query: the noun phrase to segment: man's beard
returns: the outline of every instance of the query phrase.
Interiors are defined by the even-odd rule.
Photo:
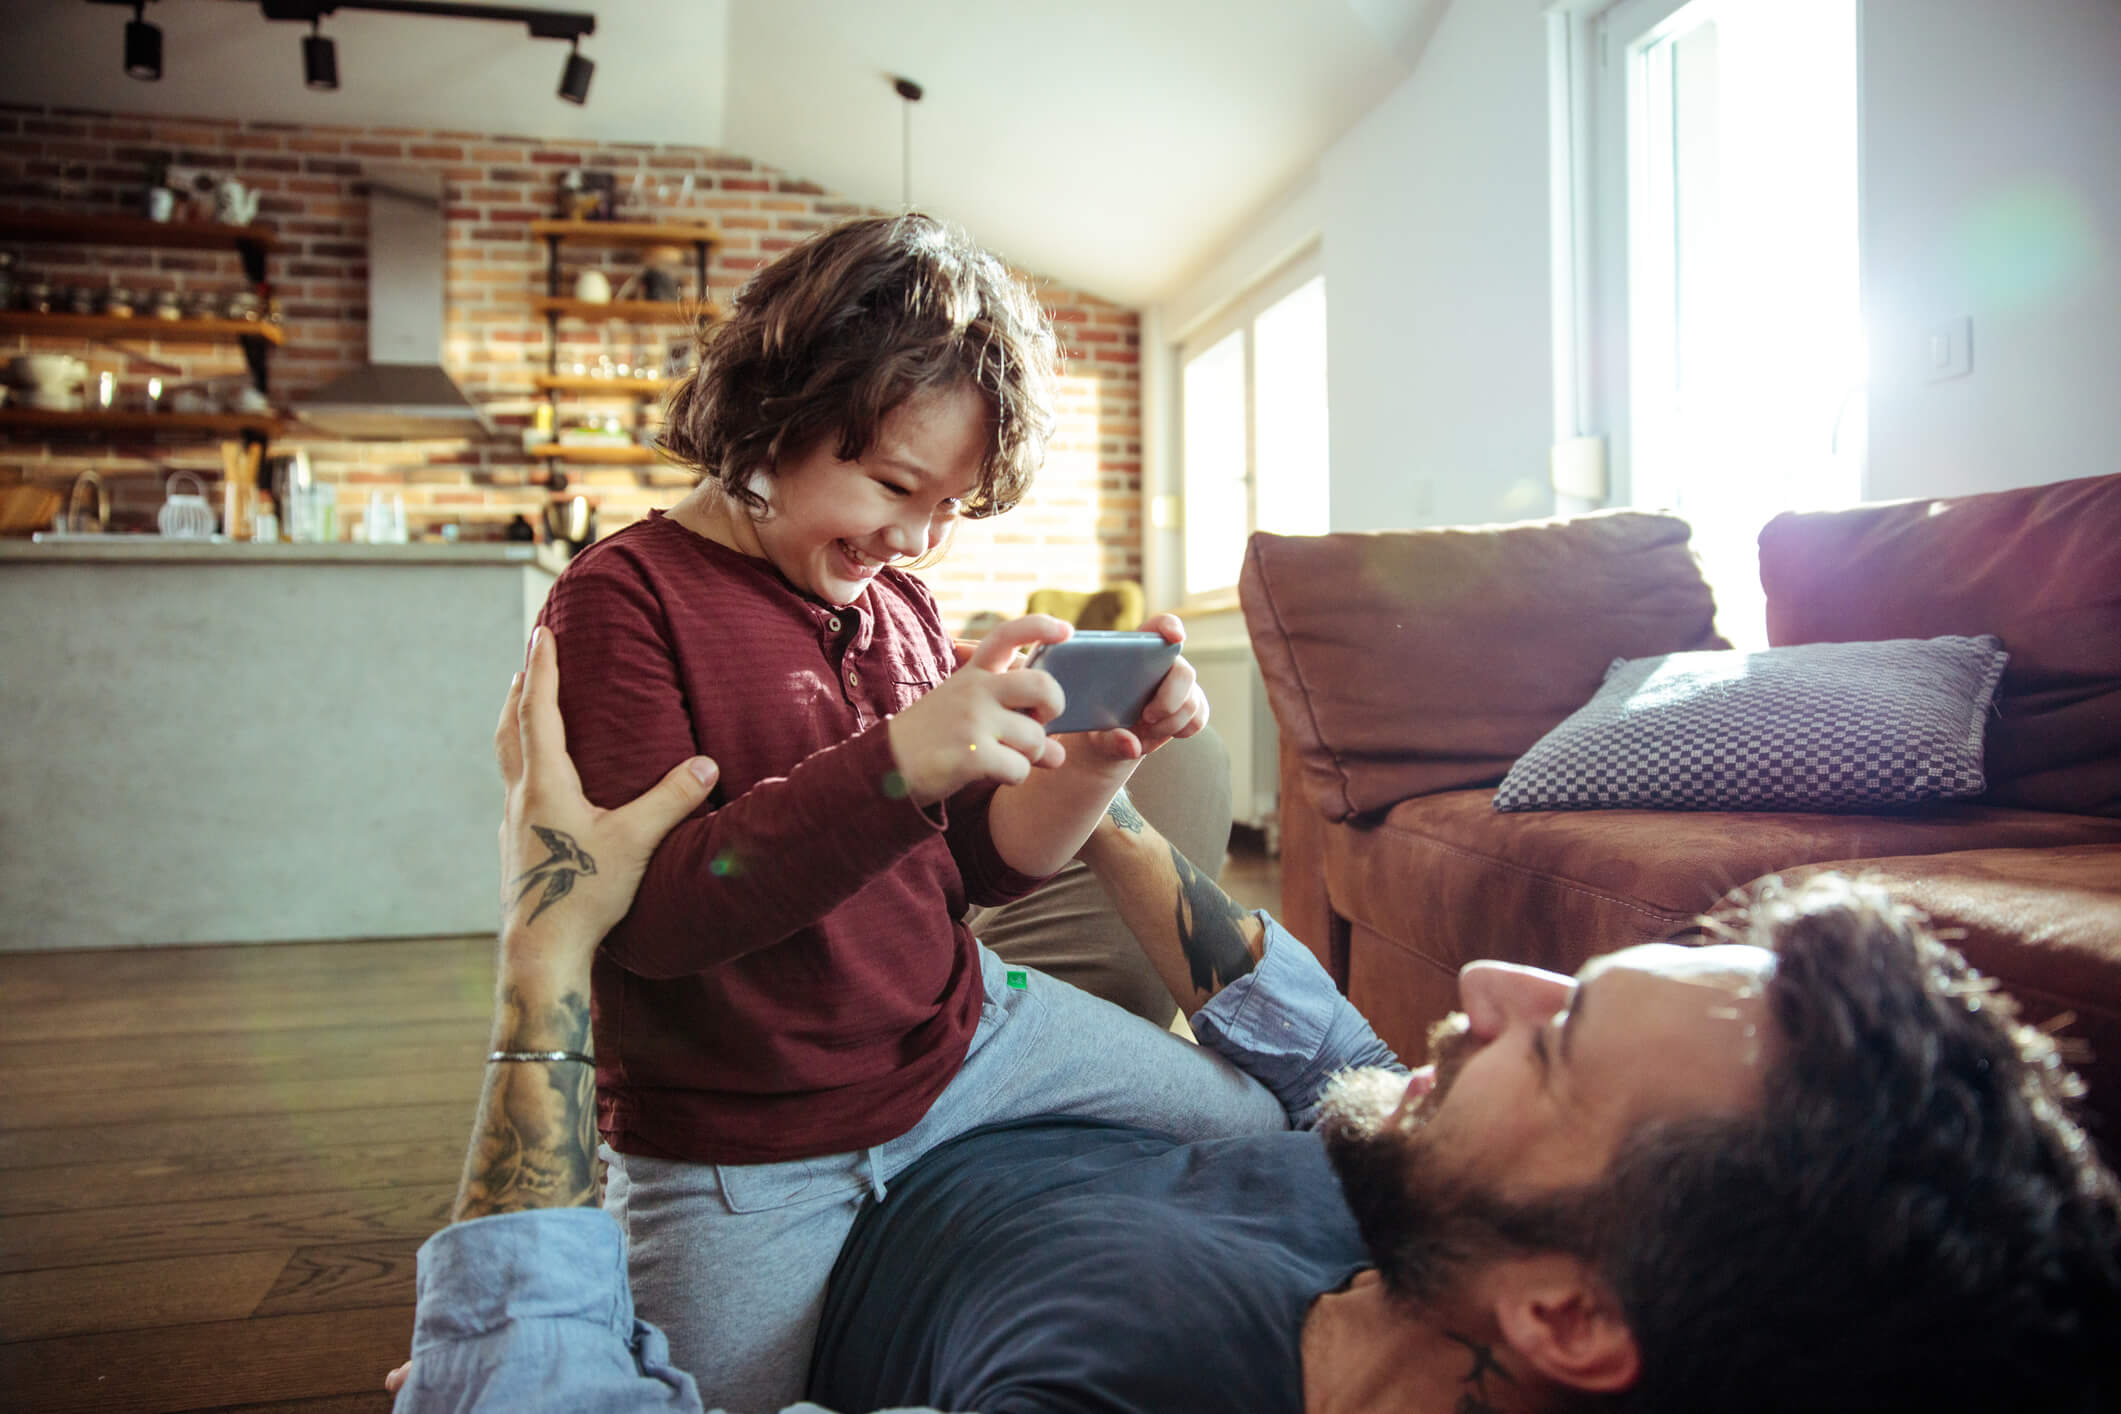
[[[1321,1097],[1318,1128],[1331,1146],[1337,1138],[1374,1139],[1390,1128],[1405,1136],[1425,1125],[1451,1088],[1467,1060],[1481,1048],[1471,1034],[1469,1018],[1456,1011],[1431,1026],[1427,1035],[1429,1059],[1436,1069],[1433,1086],[1401,1115],[1394,1115],[1409,1088],[1407,1075],[1380,1067],[1349,1069],[1332,1078]]]
[[[1417,1304],[1432,1305],[1448,1295],[1460,1275],[1485,1260],[1524,1251],[1576,1249],[1585,1237],[1586,1194],[1579,1190],[1528,1203],[1508,1201],[1472,1177],[1455,1172],[1445,1148],[1423,1132],[1469,1058],[1481,1049],[1463,1013],[1454,1013],[1430,1028],[1428,1048],[1437,1073],[1433,1087],[1402,1113],[1395,1113],[1408,1088],[1405,1075],[1375,1067],[1348,1071],[1333,1079],[1322,1096],[1318,1130],[1369,1252],[1390,1292]]]

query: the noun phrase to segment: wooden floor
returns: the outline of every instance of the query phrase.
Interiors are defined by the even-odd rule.
[[[0,1407],[39,1411],[303,1410],[347,1414],[388,1409],[381,1376],[405,1357],[411,1329],[416,1247],[446,1221],[475,1103],[490,1012],[491,939],[108,951],[0,956]]]
[[[409,1347],[417,1246],[446,1221],[477,1095],[489,1020],[493,942],[469,939],[0,955],[0,1409],[43,1413],[211,1410],[362,1414],[389,1409],[379,1382]],[[1279,865],[1241,836],[1223,878],[1246,906],[1273,906]]]

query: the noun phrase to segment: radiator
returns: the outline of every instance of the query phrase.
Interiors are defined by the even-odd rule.
[[[1278,730],[1267,701],[1261,676],[1248,643],[1242,641],[1205,643],[1189,639],[1185,655],[1195,666],[1200,684],[1211,705],[1212,723],[1225,742],[1230,755],[1232,795],[1235,822],[1263,832],[1270,854],[1278,854]]]

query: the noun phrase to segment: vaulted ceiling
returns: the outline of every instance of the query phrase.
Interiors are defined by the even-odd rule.
[[[896,206],[902,193],[902,109],[888,76],[910,75],[927,91],[910,116],[912,201],[958,221],[1019,264],[1130,304],[1152,301],[1215,251],[1408,73],[1449,0],[539,0],[544,7],[594,10],[598,29],[582,48],[598,65],[589,103],[579,109],[554,97],[565,46],[528,39],[521,27],[346,12],[324,22],[338,46],[340,91],[314,94],[301,84],[298,25],[265,22],[251,0],[157,0],[147,14],[165,32],[164,80],[145,84],[123,76],[119,49],[125,9],[78,0],[0,0],[0,99],[107,109],[323,123],[379,124],[728,147],[873,205]]]

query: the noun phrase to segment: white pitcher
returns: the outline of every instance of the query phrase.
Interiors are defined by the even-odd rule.
[[[216,191],[215,215],[218,221],[232,225],[249,225],[255,217],[261,201],[259,192],[245,188],[241,182],[232,177],[222,180]]]
[[[166,499],[157,516],[157,525],[161,534],[170,538],[205,539],[213,536],[217,523],[215,514],[206,497],[204,485],[196,475],[186,471],[177,471],[168,478]],[[191,494],[179,493],[176,488],[179,481],[188,481],[194,489]]]

